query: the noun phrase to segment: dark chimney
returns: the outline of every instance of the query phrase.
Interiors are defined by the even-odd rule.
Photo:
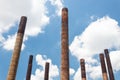
[[[80,59],[81,70],[81,74],[82,80],[86,80],[86,75],[85,64],[85,60],[84,59]]]
[[[46,62],[45,67],[44,80],[49,80],[49,64],[50,63]]]
[[[30,80],[31,76],[32,67],[33,55],[30,55],[29,58],[28,67],[27,71],[26,80]]]
[[[107,65],[108,69],[109,75],[110,80],[114,80],[114,76],[111,63],[109,55],[108,49],[105,49],[104,51],[105,53]]]
[[[104,57],[104,54],[101,53],[99,56],[100,58],[101,66],[102,72],[103,80],[108,80],[108,78],[106,68]]]

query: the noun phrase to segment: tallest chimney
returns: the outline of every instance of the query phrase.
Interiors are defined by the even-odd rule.
[[[24,33],[27,19],[25,16],[22,16],[21,19],[19,26],[19,28],[17,34],[16,40],[13,53],[10,65],[8,73],[7,80],[15,80],[17,69],[18,64],[19,60],[20,53],[23,40]]]
[[[62,26],[61,39],[61,49],[62,47],[61,52],[61,80],[69,80],[69,54],[68,43],[69,45],[68,36],[68,9],[67,8],[63,8],[62,11]]]

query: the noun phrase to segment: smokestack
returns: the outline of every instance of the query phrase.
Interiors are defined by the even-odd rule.
[[[22,15],[21,20],[19,26],[19,28],[17,34],[16,40],[14,48],[12,57],[9,69],[8,73],[7,80],[15,80],[17,70],[19,59],[21,48],[23,40],[24,33],[27,19],[27,17],[23,16]]]
[[[47,62],[46,61],[45,68],[44,80],[49,80],[49,63]]]
[[[104,57],[104,54],[101,53],[99,56],[100,58],[101,66],[102,72],[103,80],[108,80],[107,72],[106,69]]]
[[[28,67],[27,71],[26,80],[30,80],[31,76],[32,67],[33,55],[30,55],[29,58]]]
[[[104,51],[105,53],[107,65],[108,69],[109,75],[110,80],[114,80],[114,76],[111,63],[109,55],[108,49],[105,49]]]
[[[69,80],[69,53],[68,44],[69,44],[68,37],[68,9],[67,8],[63,8],[62,11],[62,26],[61,39],[61,48],[62,46],[61,53],[61,80]]]
[[[85,60],[84,59],[80,59],[81,69],[81,74],[82,80],[86,80],[86,75],[85,64]]]

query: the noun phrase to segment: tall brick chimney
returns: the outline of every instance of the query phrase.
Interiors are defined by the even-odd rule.
[[[68,9],[67,8],[63,8],[62,11],[62,24],[61,28],[62,26],[61,39],[61,80],[69,80],[69,47],[68,49],[69,45],[68,34]]]
[[[20,52],[21,52],[21,48],[23,40],[24,33],[27,19],[27,17],[23,16],[22,15],[21,20],[19,26],[19,28],[17,34],[16,40],[14,48],[12,57],[9,69],[7,77],[7,80],[15,80],[16,76],[17,69],[19,60]]]

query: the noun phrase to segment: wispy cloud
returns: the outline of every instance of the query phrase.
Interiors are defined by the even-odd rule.
[[[61,9],[62,9],[64,5],[63,4],[63,0],[50,0],[51,3],[54,7],[55,5],[57,10],[55,11],[58,16],[62,15],[61,14]]]
[[[28,18],[27,25],[26,29],[25,34],[27,37],[34,36],[40,35],[39,34],[44,32],[44,27],[45,29],[46,25],[48,25],[50,21],[50,17],[48,16],[49,12],[49,9],[46,4],[48,2],[52,3],[51,4],[51,6],[55,7],[55,12],[57,13],[52,13],[58,15],[60,11],[63,6],[62,0],[35,0],[19,0],[15,1],[15,0],[10,1],[4,0],[5,1],[1,0],[0,1],[0,11],[1,9],[0,16],[0,34],[2,39],[4,38],[3,34],[7,32],[14,26],[15,26],[16,22],[19,22],[20,17],[23,16],[27,16]],[[8,41],[6,41],[11,39],[9,35],[9,39],[4,39],[7,40],[3,43],[9,42]],[[6,48],[8,47],[4,48],[8,50],[10,50],[10,48],[8,49]],[[1,41],[2,43],[2,40]]]
[[[83,33],[77,36],[75,36],[75,37],[69,48],[70,48],[71,53],[75,56],[78,60],[82,58],[85,58],[87,67],[87,72],[90,78],[94,79],[95,80],[98,78],[100,78],[101,73],[100,70],[101,70],[100,68],[100,64],[98,58],[94,57],[97,55],[99,55],[99,53],[102,53],[106,48],[110,50],[111,51],[111,50],[115,50],[113,54],[112,52],[109,54],[112,55],[111,58],[113,64],[115,64],[118,66],[117,67],[113,66],[114,68],[114,70],[120,70],[118,67],[119,67],[120,66],[119,64],[117,65],[117,64],[118,62],[115,61],[120,61],[120,59],[118,59],[116,55],[119,55],[118,52],[120,49],[120,26],[119,26],[117,21],[113,19],[108,16],[105,16],[105,17],[97,19],[97,20],[93,22],[89,25],[88,26]],[[95,73],[97,72],[97,74],[93,74]],[[92,70],[89,69],[91,68]],[[94,66],[95,65],[97,66]],[[77,73],[76,74],[77,76]],[[93,75],[95,76],[92,76]]]

